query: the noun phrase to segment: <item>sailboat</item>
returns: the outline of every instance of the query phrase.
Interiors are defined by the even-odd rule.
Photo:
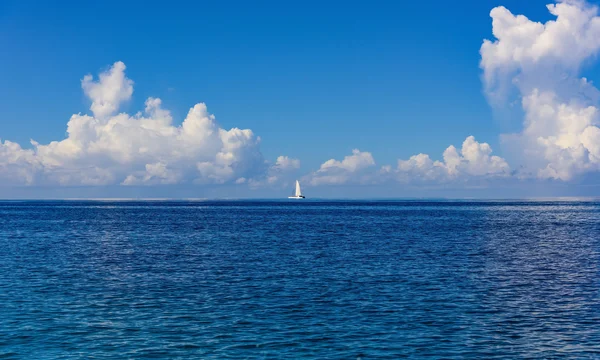
[[[292,196],[287,197],[290,199],[303,199],[306,197],[302,195],[300,185],[298,180],[296,180],[295,190],[295,194]]]

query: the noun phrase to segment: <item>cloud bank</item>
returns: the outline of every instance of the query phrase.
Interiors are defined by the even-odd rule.
[[[550,179],[569,181],[583,174],[600,170],[600,91],[580,73],[597,58],[600,47],[600,20],[597,7],[580,0],[567,0],[546,6],[555,19],[544,23],[536,22],[500,6],[491,11],[493,39],[483,41],[480,51],[485,93],[492,107],[506,106],[516,100],[523,112],[522,130],[518,133],[501,135],[502,144],[518,154],[518,167],[511,167],[504,158],[494,155],[489,144],[468,136],[460,148],[450,145],[437,160],[422,153],[400,160],[394,165],[378,165],[370,152],[356,149],[342,159],[327,159],[318,169],[300,178],[308,186],[393,183],[412,184],[466,184],[489,179]],[[217,184],[244,184],[250,187],[284,186],[300,175],[300,160],[281,155],[273,162],[266,161],[260,151],[260,138],[249,129],[222,129],[204,103],[195,104],[180,125],[174,125],[171,114],[158,98],[147,98],[143,111],[132,115],[119,112],[121,105],[132,98],[135,83],[125,75],[126,65],[117,61],[112,67],[95,78],[87,74],[81,81],[83,92],[89,98],[91,114],[74,114],[67,123],[67,138],[44,145],[31,140],[31,149],[10,141],[0,141],[0,178],[4,184],[100,185]]]
[[[354,149],[351,155],[346,156],[342,161],[332,159],[328,160],[322,164],[318,170],[307,177],[303,180],[314,186],[323,185],[329,185],[344,184],[349,182],[358,183],[369,182],[371,178],[372,174],[366,170],[372,169],[375,165],[374,157],[368,152],[362,152],[358,149]]]
[[[303,180],[314,186],[323,185],[358,184],[376,184],[390,181],[394,182],[418,184],[429,183],[440,183],[463,182],[474,179],[510,177],[510,168],[506,161],[500,157],[491,155],[493,149],[486,143],[479,143],[473,136],[469,136],[464,141],[460,150],[451,145],[443,153],[443,161],[432,160],[429,155],[423,153],[412,156],[406,160],[398,160],[396,168],[388,165],[376,168],[375,161],[371,153],[356,149],[342,160],[331,159],[322,164],[318,170],[308,175]]]
[[[259,148],[260,139],[251,130],[234,128],[227,130],[220,127],[203,102],[191,108],[180,126],[175,126],[170,112],[163,108],[160,99],[151,97],[146,100],[144,111],[131,115],[119,112],[121,105],[132,98],[135,83],[125,75],[126,65],[118,61],[95,79],[90,74],[84,77],[81,83],[84,94],[89,98],[91,115],[74,114],[67,123],[67,138],[44,145],[32,140],[32,148],[26,149],[11,141],[0,142],[0,178],[13,184],[78,186],[130,185],[203,184],[246,184],[252,188],[287,185],[298,175],[300,160],[280,155],[273,164],[264,160]],[[510,169],[502,158],[491,155],[492,149],[487,143],[479,143],[471,136],[465,140],[460,151],[451,145],[443,154],[443,161],[434,161],[426,154],[416,155],[407,160],[399,160],[396,168],[385,166],[378,168],[371,153],[356,149],[342,160],[331,159],[323,163],[318,170],[303,177],[307,185],[375,184],[385,182],[447,182],[473,177],[506,176]]]
[[[104,185],[116,184],[129,185],[173,184],[178,183],[213,183],[242,182],[247,179],[264,177],[271,167],[264,159],[259,149],[260,139],[251,130],[234,128],[227,130],[220,127],[203,102],[191,108],[180,126],[174,126],[170,112],[162,107],[161,99],[147,98],[144,111],[133,115],[118,112],[120,106],[131,99],[133,92],[133,81],[125,76],[126,65],[118,61],[108,70],[100,74],[96,81],[90,74],[84,77],[81,84],[85,95],[90,99],[92,115],[74,114],[67,123],[67,139],[44,144],[31,140],[32,149],[24,149],[18,144],[8,141],[0,142],[0,177],[15,184]],[[276,172],[281,173],[298,166],[297,160],[281,156],[274,165]]]
[[[535,22],[522,15],[514,15],[502,6],[494,8],[491,12],[494,40],[485,40],[481,47],[481,64],[486,92],[492,104],[498,106],[510,101],[511,93],[515,92],[525,114],[522,133],[501,136],[507,146],[519,149],[525,170],[520,176],[532,176],[568,181],[581,174],[600,170],[600,137],[598,104],[600,93],[592,83],[579,75],[582,69],[596,57],[600,48],[600,20],[597,7],[583,1],[569,0],[546,6],[555,19],[544,23]]]

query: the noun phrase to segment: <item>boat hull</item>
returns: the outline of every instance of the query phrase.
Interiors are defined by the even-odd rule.
[[[305,199],[305,197],[303,196],[289,196],[288,199]]]

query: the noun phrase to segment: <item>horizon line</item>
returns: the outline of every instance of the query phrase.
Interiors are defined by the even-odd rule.
[[[357,198],[343,197],[337,198],[317,197],[303,199],[307,201],[317,200],[322,201],[441,201],[537,201],[600,201],[600,197],[596,196],[585,197],[577,196],[559,196],[555,197],[509,197],[505,198],[493,197],[488,198],[482,197],[477,198],[465,197],[373,197]],[[154,201],[158,202],[163,201],[258,201],[289,201],[289,199],[276,197],[267,198],[263,197],[253,198],[249,197],[231,198],[226,197],[214,198],[144,198],[120,198],[116,197],[98,198],[75,197],[71,198],[0,198],[0,202],[19,201],[121,201],[125,202],[146,201],[150,202]],[[292,203],[298,203],[297,200]]]

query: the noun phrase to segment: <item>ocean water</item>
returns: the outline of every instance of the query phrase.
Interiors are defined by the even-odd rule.
[[[78,358],[111,359],[231,359],[316,358],[320,359],[475,358],[600,358],[600,203],[591,202],[398,202],[320,201],[124,202],[47,201],[43,202],[0,202],[0,359],[67,359]]]

